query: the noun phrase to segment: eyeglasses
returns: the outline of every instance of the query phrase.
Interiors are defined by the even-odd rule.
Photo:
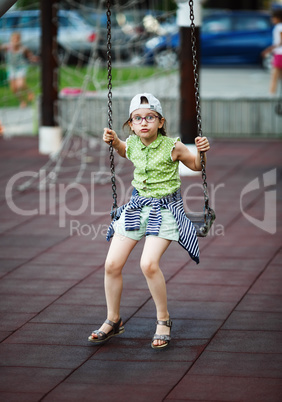
[[[133,123],[134,124],[138,125],[142,123],[143,122],[143,118],[147,123],[154,123],[157,117],[158,118],[160,117],[153,114],[150,114],[144,117],[139,116],[141,115],[137,115],[133,116],[131,120]]]

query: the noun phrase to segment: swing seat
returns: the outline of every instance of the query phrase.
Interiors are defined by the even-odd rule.
[[[216,218],[215,211],[211,208],[209,206],[209,209],[199,213],[186,213],[186,215],[193,224],[196,230],[197,237],[206,237],[213,223]]]

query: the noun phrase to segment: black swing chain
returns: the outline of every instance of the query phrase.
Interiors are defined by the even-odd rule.
[[[107,77],[108,81],[108,127],[112,130],[112,73],[111,42],[111,1],[109,0],[107,2],[107,62],[107,67],[108,73]],[[111,175],[112,191],[113,203],[111,211],[111,216],[112,220],[115,217],[117,208],[117,195],[116,191],[115,172],[114,155],[112,143],[111,141],[109,146],[110,158],[110,165]]]
[[[198,64],[197,59],[196,40],[194,19],[194,5],[193,0],[189,0],[190,16],[191,37],[192,49],[192,57],[194,80],[195,96],[196,108],[197,126],[197,130],[198,136],[203,137],[202,129],[201,112],[200,100],[199,83]],[[205,163],[204,158],[204,154],[202,151],[200,154],[201,160],[202,174],[204,194],[205,205],[205,209],[209,212],[209,199],[207,186],[206,175]]]

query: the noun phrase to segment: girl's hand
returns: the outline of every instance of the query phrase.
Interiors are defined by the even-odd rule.
[[[121,157],[126,157],[126,142],[123,141],[119,139],[115,131],[108,128],[104,128],[103,140],[109,145],[112,140],[112,145],[113,147],[118,153]]]
[[[38,63],[40,60],[40,58],[38,57],[39,56],[33,55],[31,59],[31,62],[34,63]]]
[[[208,139],[205,137],[199,137],[199,136],[195,138],[195,143],[198,151],[201,152],[206,152],[210,149],[210,145]]]
[[[261,52],[261,56],[264,58],[272,51],[268,49],[265,49],[265,50]]]
[[[103,140],[109,145],[112,140],[112,145],[114,148],[118,145],[119,139],[115,131],[108,128],[104,128]]]

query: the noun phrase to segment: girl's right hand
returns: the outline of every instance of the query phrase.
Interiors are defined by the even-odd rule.
[[[104,128],[103,140],[109,145],[112,140],[112,145],[113,147],[117,146],[119,139],[115,131],[108,128]]]

